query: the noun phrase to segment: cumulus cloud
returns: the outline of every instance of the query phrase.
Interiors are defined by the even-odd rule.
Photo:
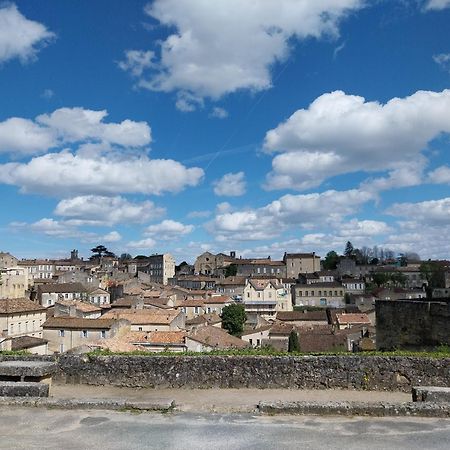
[[[38,116],[35,121],[23,118],[13,117],[0,122],[0,153],[8,153],[16,155],[27,155],[37,153],[42,153],[56,147],[70,143],[87,142],[102,143],[106,145],[116,145],[126,147],[141,147],[147,145],[151,142],[151,130],[147,122],[136,122],[127,119],[119,123],[105,123],[104,119],[109,115],[106,110],[97,111],[76,107],[74,108],[60,108],[49,114],[43,114]]]
[[[220,119],[224,119],[228,117],[228,113],[224,108],[218,107],[214,107],[210,115],[211,117]]]
[[[151,68],[155,65],[152,61],[155,56],[154,52],[150,51],[129,50],[125,52],[125,59],[117,64],[121,69],[125,71],[129,71],[132,75],[136,77],[140,77],[145,69]]]
[[[441,54],[435,55],[433,56],[433,60],[444,70],[450,72],[450,53],[446,54]]]
[[[339,225],[339,235],[351,238],[360,237],[368,237],[375,236],[388,233],[392,230],[386,223],[382,221],[370,220],[359,220],[355,218]]]
[[[450,167],[448,166],[440,166],[433,171],[428,174],[428,180],[430,183],[437,184],[450,184]]]
[[[144,250],[153,248],[156,244],[155,240],[151,238],[147,238],[141,240],[135,241],[131,241],[127,243],[127,248],[134,249]]]
[[[151,236],[156,238],[165,240],[169,240],[186,235],[190,233],[194,230],[194,225],[186,225],[176,221],[167,219],[158,224],[148,226],[144,233],[147,236]]]
[[[145,89],[168,92],[175,91],[202,99],[206,97],[217,99],[224,95],[242,89],[258,91],[272,87],[271,68],[274,63],[285,60],[289,55],[293,39],[320,38],[326,36],[338,37],[339,22],[350,13],[364,7],[364,0],[281,0],[274,2],[263,0],[246,1],[236,0],[157,0],[145,6],[145,13],[160,22],[162,26],[170,27],[171,33],[161,44],[159,55],[147,72],[138,76],[138,84]],[[133,72],[134,65],[128,63],[129,49],[122,67]],[[178,106],[186,107],[186,101],[178,99]],[[196,103],[188,102],[190,108],[196,108]]]
[[[199,168],[187,168],[180,163],[173,160],[151,159],[145,156],[125,159],[119,155],[112,155],[93,157],[86,157],[65,151],[57,153],[51,153],[34,158],[26,163],[7,163],[0,166],[0,183],[19,186],[22,193],[38,193],[62,197],[78,195],[113,195],[131,193],[137,193],[159,195],[165,192],[178,192],[188,186],[195,186],[200,182],[203,176],[203,170]]]
[[[442,10],[450,7],[450,0],[428,0],[425,5],[425,9],[428,10]]]
[[[387,213],[398,217],[402,217],[414,222],[420,223],[423,225],[429,225],[433,226],[440,225],[450,225],[450,198],[444,198],[442,199],[425,201],[414,203],[410,202],[402,203],[396,203],[387,209]]]
[[[345,217],[355,212],[363,204],[373,199],[373,194],[355,189],[347,191],[336,191],[332,190],[321,193],[317,193],[302,195],[286,195],[261,208],[230,212],[218,212],[213,220],[206,225],[207,230],[220,241],[231,240],[256,240],[271,239],[288,229],[295,227],[305,229],[313,228],[319,223],[323,226],[328,226],[341,221]]]
[[[62,200],[57,204],[54,214],[70,219],[72,222],[76,221],[81,225],[113,225],[119,223],[139,223],[161,217],[165,212],[165,208],[157,207],[152,201],[147,201],[139,203],[133,203],[120,196],[110,197],[90,195],[85,195]]]
[[[88,243],[97,242],[103,242],[107,243],[121,241],[121,235],[116,231],[112,231],[104,235],[80,230],[77,226],[77,224],[70,221],[60,221],[50,218],[44,218],[32,223],[18,222],[13,222],[9,225],[13,230],[20,231],[30,231],[34,233],[41,234],[51,237],[64,239],[71,238],[78,239],[82,242]]]
[[[214,182],[214,193],[219,196],[240,196],[246,193],[246,185],[245,176],[244,172],[239,172],[237,173],[230,173],[226,174],[220,179]]]
[[[414,160],[423,160],[421,153],[430,141],[441,134],[450,132],[450,89],[441,92],[419,91],[409,97],[392,99],[385,104],[366,100],[362,97],[348,95],[341,91],[337,91],[320,96],[306,109],[298,110],[286,121],[266,134],[264,147],[267,152],[280,152],[273,159],[272,170],[268,175],[266,185],[267,189],[280,189],[291,188],[301,190],[307,189],[320,185],[325,179],[338,175],[359,171],[397,171],[404,168]]]
[[[10,3],[0,5],[0,64],[15,58],[19,58],[23,63],[34,59],[40,49],[51,41],[56,36],[51,32],[43,24],[28,19],[22,15],[15,4]]]
[[[206,218],[211,216],[211,211],[205,210],[200,210],[198,211],[192,211],[189,213],[187,215],[188,218],[196,219],[201,218]]]

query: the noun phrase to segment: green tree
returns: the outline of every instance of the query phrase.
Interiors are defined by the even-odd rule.
[[[400,287],[404,287],[406,285],[407,279],[406,275],[400,272],[394,272],[390,275],[390,279],[392,283],[396,286]]]
[[[297,332],[293,329],[290,334],[289,336],[288,347],[288,352],[299,352],[300,350],[300,348],[298,336]]]
[[[331,251],[327,253],[323,262],[323,266],[325,270],[335,270],[339,261],[339,256],[335,251]]]
[[[237,276],[237,266],[236,264],[232,264],[228,266],[227,265],[225,272],[225,277]]]
[[[445,283],[445,274],[443,269],[441,265],[435,262],[429,260],[429,261],[421,263],[420,270],[423,280],[426,281],[425,292],[426,290],[427,299],[431,299],[434,288],[444,287]]]
[[[380,272],[376,272],[372,275],[372,279],[375,284],[379,287],[383,286],[388,283],[389,279],[389,277],[386,273]]]
[[[97,257],[100,258],[106,252],[108,252],[108,250],[105,246],[101,245],[99,245],[91,249],[92,254],[93,252],[93,257]]]
[[[347,257],[349,257],[353,256],[354,252],[354,248],[351,242],[349,241],[347,241],[346,246],[344,251],[344,255]]]
[[[222,328],[226,329],[229,333],[235,336],[240,335],[243,330],[243,326],[247,318],[245,311],[244,305],[240,304],[230,304],[232,305],[225,306],[222,310],[221,319],[222,317]]]

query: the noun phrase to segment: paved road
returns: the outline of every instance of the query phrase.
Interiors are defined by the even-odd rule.
[[[274,417],[261,417],[249,415],[225,415],[181,413],[163,415],[152,413],[134,414],[127,412],[93,411],[63,411],[25,408],[11,408],[0,411],[0,449],[112,449],[218,449],[322,449],[409,449],[448,449],[450,440],[450,420],[431,419],[395,418],[382,419],[370,418]]]

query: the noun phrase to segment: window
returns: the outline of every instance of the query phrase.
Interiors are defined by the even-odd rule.
[[[314,291],[311,291],[311,296],[314,296]]]
[[[257,345],[259,348],[260,344],[260,339],[257,339]]]
[[[139,326],[138,331],[143,331],[143,329],[144,328],[140,327]]]
[[[15,333],[14,332],[14,324],[11,324],[11,334]]]
[[[254,344],[252,342],[252,340],[250,337],[249,341],[250,345]]]
[[[301,297],[302,297],[303,293],[302,291],[298,291],[298,296]]]
[[[198,314],[199,312],[199,307],[195,307],[194,310],[195,314]]]
[[[100,333],[100,337],[104,339],[105,337],[106,339],[106,330],[102,330]]]
[[[86,330],[82,330],[81,333],[81,337],[83,338],[87,338],[88,336],[88,331]]]
[[[320,289],[318,292],[318,296],[321,296],[322,295],[322,291]]]

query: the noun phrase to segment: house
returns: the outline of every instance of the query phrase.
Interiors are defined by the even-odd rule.
[[[327,311],[324,309],[317,311],[281,311],[277,312],[276,318],[278,322],[298,326],[307,326],[309,327],[319,325],[328,325],[329,321],[328,320]]]
[[[153,331],[148,333],[140,332],[130,332],[128,339],[131,344],[137,348],[143,350],[156,353],[163,352],[173,352],[178,353],[187,351],[187,346],[185,342],[185,338],[187,334],[185,331]]]
[[[180,310],[186,315],[186,319],[190,320],[198,316],[206,313],[205,303],[203,299],[186,299],[176,303],[176,309]]]
[[[191,319],[187,319],[185,325],[187,330],[191,330],[195,327],[208,326],[214,326],[220,328],[222,327],[222,320],[220,316],[215,313],[211,313],[207,314],[203,314],[198,316]]]
[[[358,278],[364,277],[370,274],[376,267],[372,265],[358,265],[354,259],[349,257],[341,257],[338,263],[336,269],[340,276],[344,276],[345,275],[350,276]]]
[[[311,285],[300,284],[296,284],[294,290],[294,305],[299,306],[332,307],[342,307],[345,303],[344,299],[345,291],[344,287],[339,282],[329,282],[327,283],[315,283]]]
[[[233,304],[234,302],[229,296],[216,294],[208,295],[204,301],[204,308],[206,313],[215,313],[221,315],[224,307]]]
[[[266,341],[269,337],[269,332],[272,326],[273,325],[265,325],[267,326],[260,327],[252,330],[246,331],[242,333],[241,338],[243,341],[248,343],[251,347],[256,348],[261,348],[263,341]]]
[[[37,281],[47,280],[52,280],[53,276],[56,271],[55,266],[53,262],[49,260],[30,260],[24,259],[19,261],[18,261],[17,265],[24,268],[27,274],[28,279],[28,283],[31,287]]]
[[[172,310],[162,311],[150,310],[124,309],[122,310],[113,310],[109,311],[102,316],[102,318],[109,319],[126,319],[130,324],[130,331],[176,331],[185,329],[185,314],[181,311]]]
[[[283,261],[286,267],[286,276],[292,278],[298,278],[299,274],[313,273],[320,271],[320,256],[316,255],[315,252],[310,253],[284,253]]]
[[[36,337],[30,336],[22,336],[20,337],[12,338],[10,350],[13,351],[25,351],[25,352],[37,355],[48,355],[48,341],[44,339]]]
[[[242,300],[244,289],[246,282],[246,277],[237,277],[233,276],[222,279],[216,281],[216,292],[229,296],[235,300]]]
[[[88,302],[99,306],[105,305],[109,305],[110,303],[110,293],[105,290],[100,288],[96,288],[87,293],[87,298]]]
[[[107,339],[113,337],[121,328],[129,326],[129,322],[122,320],[100,318],[96,319],[72,317],[51,317],[46,320],[42,326],[44,339],[48,340],[48,349],[50,353],[62,353],[83,345],[88,345],[93,343],[100,339]]]
[[[262,316],[265,318],[275,318],[276,311],[287,311],[292,310],[291,295],[287,293],[278,279],[261,279],[249,278],[246,283],[244,290],[243,304],[249,321],[256,322],[256,316]]]
[[[236,276],[247,277],[262,275],[275,278],[286,278],[286,266],[284,262],[272,260],[270,257],[266,258],[244,259],[243,258],[237,259],[233,262],[237,269]]]
[[[214,290],[216,287],[216,283],[217,279],[202,275],[180,275],[169,279],[168,284],[174,286],[179,286],[186,289],[192,289],[196,290],[205,289],[210,289]]]
[[[205,327],[194,328],[186,337],[186,345],[188,351],[201,352],[207,352],[215,350],[242,349],[248,347],[248,344],[242,340],[229,334],[225,331],[223,329],[212,326],[203,326]]]
[[[29,336],[39,338],[43,337],[42,325],[46,319],[46,313],[45,308],[36,303],[24,298],[19,298],[15,299],[0,299],[0,350],[11,349],[11,339],[25,336]]]
[[[15,267],[18,265],[19,260],[8,252],[0,252],[0,269],[6,268]]]
[[[94,319],[100,318],[102,312],[102,308],[93,305],[89,303],[84,302],[75,300],[58,299],[55,303],[54,308],[54,317],[68,317],[66,316],[74,317]]]
[[[229,256],[222,253],[215,255],[209,252],[205,252],[197,257],[194,266],[194,273],[202,275],[217,275],[219,267],[223,269],[235,262],[235,252],[231,252]]]
[[[26,271],[23,267],[16,266],[12,266],[7,268],[0,268],[0,299],[5,298],[23,298],[27,296],[28,286],[28,277]]]
[[[352,328],[356,326],[370,326],[371,322],[367,314],[363,313],[337,313],[336,316],[337,325],[340,330],[344,329],[348,329]]]
[[[347,293],[352,294],[363,294],[365,291],[365,284],[364,280],[346,276],[343,276],[341,280],[342,285]]]
[[[150,282],[154,282],[159,283],[163,285],[167,284],[169,279],[175,277],[175,260],[172,255],[168,254],[156,254],[149,256],[146,260],[147,264],[140,267],[139,271],[147,274],[150,278]]]
[[[37,293],[37,299],[40,304],[45,307],[49,307],[54,305],[58,299],[73,300],[81,300],[86,299],[87,295],[86,290],[81,283],[63,283],[59,284],[50,284],[38,286]]]

